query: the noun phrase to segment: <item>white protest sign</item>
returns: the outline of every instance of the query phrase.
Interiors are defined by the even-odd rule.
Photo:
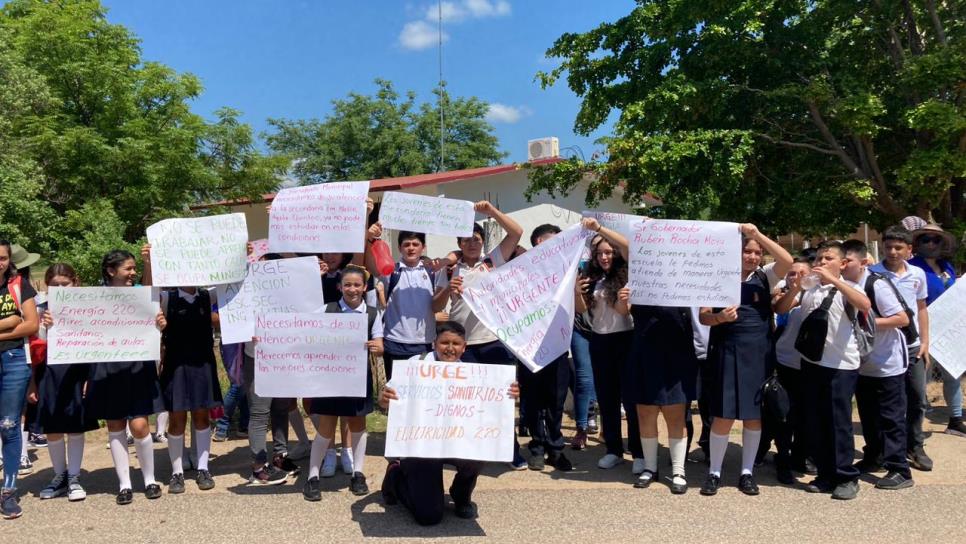
[[[460,362],[450,363],[427,360],[398,360],[394,362],[392,385],[400,399],[390,402],[385,451],[386,457],[412,457],[442,459],[449,458],[488,461],[507,462],[513,459],[514,421],[514,401],[508,394],[509,387],[515,380],[514,366],[465,363]]]
[[[574,287],[577,274],[577,265],[584,248],[585,239],[593,234],[577,223],[506,264],[488,272],[480,270],[467,275],[464,280],[462,297],[480,321],[498,337],[527,367],[536,372],[570,349],[574,315]]]
[[[259,340],[255,347],[255,363],[254,384],[256,393],[263,397],[299,397],[308,398],[331,397],[363,397],[369,394],[367,387],[368,354],[366,344],[368,337],[368,318],[366,314],[352,313],[271,313],[257,315],[256,334]]]
[[[475,216],[473,205],[470,201],[409,194],[394,191],[385,193],[379,210],[379,220],[383,228],[440,235],[445,236],[464,237],[472,235]]]
[[[950,375],[959,377],[966,373],[966,352],[963,348],[963,339],[966,333],[966,282],[961,279],[928,306],[929,322],[929,353]]]
[[[248,262],[256,262],[260,260],[260,258],[269,252],[268,239],[260,239],[251,241],[252,249],[251,253],[248,256]]]
[[[615,231],[621,234],[626,238],[630,239],[631,235],[631,223],[643,221],[644,217],[642,216],[597,210],[584,210],[581,217],[591,217],[596,219],[600,225]]]
[[[151,245],[151,264],[153,285],[159,287],[192,286],[205,286],[238,282],[246,276],[246,261],[247,227],[244,213],[235,213],[206,217],[165,219],[146,228],[148,241]]]
[[[159,306],[157,301],[152,300],[152,289],[148,287],[50,287],[48,295],[49,310],[54,324],[48,331],[48,364],[91,363],[133,361],[155,361],[160,359],[160,343],[161,335],[156,322]]]
[[[655,220],[631,223],[629,278],[632,304],[683,307],[725,307],[740,304],[741,279],[741,236],[738,224],[722,222],[663,220]]]
[[[367,214],[366,201],[369,185],[368,181],[355,182],[336,182],[283,189],[277,193],[272,203],[269,224],[269,247],[272,252],[294,252],[303,253],[342,252],[357,253],[363,251]]]
[[[317,257],[300,257],[249,263],[248,273],[243,282],[216,287],[222,342],[226,344],[250,341],[254,334],[257,314],[277,312],[315,312],[323,310],[322,286]]]

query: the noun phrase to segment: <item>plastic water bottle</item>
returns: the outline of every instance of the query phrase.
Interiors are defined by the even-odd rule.
[[[821,281],[819,276],[815,273],[810,273],[803,277],[800,284],[802,289],[806,291],[813,289],[820,285]]]
[[[385,276],[391,275],[395,268],[395,262],[391,254],[391,250],[386,242],[380,239],[371,242],[371,250],[375,260],[377,269],[380,275]]]

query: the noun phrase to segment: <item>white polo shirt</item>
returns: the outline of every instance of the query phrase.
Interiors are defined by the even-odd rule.
[[[881,274],[887,277],[892,281],[910,309],[913,313],[913,320],[917,330],[919,329],[918,318],[918,301],[927,299],[928,295],[927,282],[925,272],[917,266],[906,264],[905,271],[901,276],[888,270],[882,262],[870,266],[870,270]],[[921,345],[918,338],[914,343],[910,344],[909,349]]]
[[[781,335],[776,342],[776,358],[778,363],[789,368],[800,370],[802,356],[795,348],[795,342],[797,338],[801,324],[803,315],[800,306],[795,306],[790,310],[786,324]]]
[[[464,301],[461,296],[451,296],[450,300],[449,319],[465,327],[467,345],[477,345],[497,341],[497,336],[483,325]],[[472,267],[461,260],[457,263],[454,275],[465,276],[471,272],[479,270],[486,266],[483,261],[488,258],[494,268],[501,266],[506,262],[498,246]],[[444,272],[436,276],[436,286],[444,289],[449,287],[449,280]]]
[[[873,350],[862,362],[860,369],[860,375],[868,377],[880,378],[900,375],[905,373],[907,366],[907,349],[904,335],[898,328],[877,330]],[[878,317],[886,318],[903,312],[902,306],[894,291],[881,279],[873,284],[875,304],[879,312]],[[864,288],[870,275],[866,271],[859,283]]]
[[[370,335],[372,339],[384,338],[383,316],[381,311],[377,311]],[[355,308],[348,306],[344,299],[340,299],[338,303],[343,313],[356,313],[367,314],[367,305],[365,301],[363,301]]]
[[[823,355],[821,361],[807,361],[828,368],[843,370],[857,370],[860,366],[860,357],[851,322],[845,314],[845,300],[842,292],[836,292],[828,312],[828,330]],[[802,321],[808,314],[820,307],[833,285],[819,285],[803,294],[801,303]],[[843,278],[842,280],[848,287],[865,294],[856,284]]]
[[[435,314],[432,308],[432,302],[435,288],[431,280],[430,272],[421,261],[413,268],[399,262],[399,279],[393,290],[389,293],[390,276],[382,276],[380,280],[389,296],[385,313],[385,339],[402,344],[427,344],[435,341]],[[441,270],[438,274],[446,275]]]

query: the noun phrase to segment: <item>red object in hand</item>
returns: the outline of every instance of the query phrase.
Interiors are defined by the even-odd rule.
[[[389,276],[394,270],[395,266],[395,262],[392,256],[390,248],[386,242],[380,239],[371,242],[371,248],[376,264],[377,270],[381,276]]]

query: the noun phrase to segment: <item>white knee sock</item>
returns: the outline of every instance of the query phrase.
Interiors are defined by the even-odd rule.
[[[752,430],[747,428],[743,428],[742,435],[742,465],[741,474],[752,474],[754,467],[755,458],[760,444],[761,430]]]
[[[644,469],[653,473],[657,473],[658,459],[658,437],[650,438],[640,437],[644,458]]]
[[[709,447],[710,453],[710,462],[709,473],[720,477],[722,468],[723,460],[728,446],[729,434],[722,435],[716,434],[713,430],[710,433],[710,443]]]
[[[24,426],[22,432],[22,443],[21,458],[28,458],[28,443],[29,433],[26,429],[26,426]]]
[[[308,478],[319,477],[322,462],[322,458],[332,438],[323,438],[318,432],[312,442],[310,453]]]
[[[68,434],[66,438],[67,444],[67,460],[68,466],[67,470],[69,476],[78,476],[81,468],[84,454],[85,442],[85,436],[82,432],[75,434]]]
[[[211,442],[211,427],[195,431],[194,439],[196,443],[192,442],[197,451],[197,470],[208,470],[208,463],[210,454]]]
[[[350,436],[352,447],[353,471],[355,472],[364,473],[364,463],[366,454],[367,434],[366,430],[361,432],[350,432]]]
[[[48,442],[48,451],[55,476],[63,474],[67,469],[67,455],[66,446],[64,438],[55,441],[50,439]]]
[[[119,490],[131,489],[130,470],[130,464],[127,445],[127,435],[126,430],[108,433],[111,454],[119,482]]]
[[[138,456],[140,466],[145,486],[156,483],[154,471],[154,455],[153,442],[149,433],[141,439],[135,438],[134,442],[135,450]]]
[[[305,426],[304,421],[298,408],[288,413],[289,417],[289,422],[294,431],[299,442],[306,443],[309,441]]]
[[[672,475],[685,475],[685,461],[687,453],[687,443],[686,438],[669,438],[669,447],[672,469]]]
[[[166,434],[167,430],[169,417],[169,413],[166,411],[158,413],[156,420],[156,434]]]
[[[167,448],[172,468],[172,474],[184,474],[182,458],[184,447],[184,435],[178,435],[168,434]]]

